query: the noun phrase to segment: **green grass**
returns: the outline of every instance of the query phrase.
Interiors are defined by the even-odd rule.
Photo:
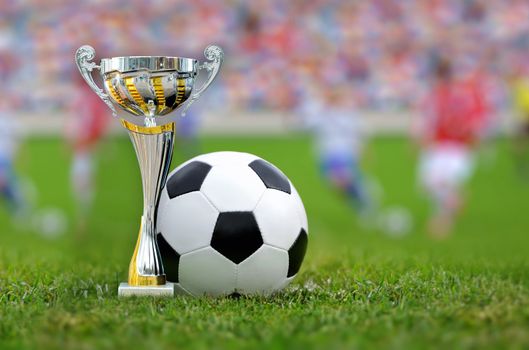
[[[452,238],[442,242],[431,241],[423,231],[429,205],[414,186],[415,155],[407,142],[397,138],[381,138],[373,141],[364,167],[384,186],[384,206],[405,206],[415,215],[414,231],[400,239],[360,229],[351,211],[337,194],[329,190],[319,177],[307,138],[299,136],[271,138],[205,138],[202,151],[239,150],[257,154],[279,166],[296,185],[305,203],[310,225],[309,249],[300,275],[284,292],[269,298],[231,298],[117,299],[117,284],[125,279],[137,232],[141,207],[141,185],[135,157],[128,139],[122,138],[106,140],[99,154],[98,193],[86,236],[79,239],[71,232],[55,239],[47,239],[28,230],[16,230],[8,224],[7,213],[0,209],[0,348],[67,348],[78,349],[101,348],[238,348],[242,347],[277,348],[525,348],[529,347],[529,214],[529,186],[516,178],[507,141],[499,142],[490,147],[488,156],[484,156],[468,189],[468,204]],[[69,190],[68,155],[60,141],[52,139],[29,140],[21,168],[40,189],[36,207],[62,207],[71,220],[74,214],[73,203]]]

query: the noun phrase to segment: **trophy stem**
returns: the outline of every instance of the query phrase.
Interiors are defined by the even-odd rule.
[[[152,287],[167,286],[161,258],[156,239],[156,212],[159,200],[159,196],[162,188],[165,184],[171,161],[174,141],[174,123],[162,126],[142,127],[135,125],[123,120],[122,123],[128,131],[136,152],[141,173],[143,189],[143,211],[138,239],[129,267],[128,285],[120,286],[119,295],[151,294],[160,295],[169,295],[169,292],[162,292],[154,287],[155,292],[151,293]],[[170,291],[174,290],[171,284]]]

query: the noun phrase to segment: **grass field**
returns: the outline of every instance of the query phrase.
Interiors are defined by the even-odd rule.
[[[297,186],[307,209],[310,228],[307,258],[297,279],[282,293],[269,298],[212,299],[183,297],[172,299],[117,299],[117,284],[125,279],[136,236],[141,208],[141,187],[135,156],[128,139],[118,138],[106,140],[99,155],[98,193],[86,236],[77,240],[71,232],[54,239],[47,239],[32,232],[18,231],[9,225],[5,209],[0,211],[0,349],[19,348],[204,348],[402,348],[529,348],[529,185],[516,178],[507,141],[498,141],[483,154],[475,177],[469,185],[468,204],[452,238],[442,242],[429,240],[423,230],[428,204],[414,186],[415,156],[407,141],[396,138],[380,138],[373,141],[365,166],[384,187],[384,206],[405,206],[415,215],[414,231],[399,240],[380,233],[363,231],[342,199],[321,183],[312,155],[309,140],[304,136],[270,138],[204,138],[202,151],[239,150],[257,154],[279,166]],[[53,139],[35,139],[28,142],[21,168],[39,188],[37,207],[62,207],[71,219],[73,202],[68,187],[68,155],[60,141]]]

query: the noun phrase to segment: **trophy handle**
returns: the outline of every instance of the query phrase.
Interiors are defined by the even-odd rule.
[[[197,90],[192,94],[188,100],[189,101],[184,108],[182,112],[182,116],[185,116],[188,109],[200,96],[210,85],[217,76],[221,66],[223,62],[224,56],[223,50],[219,46],[213,45],[209,45],[204,51],[204,55],[209,62],[205,62],[198,66],[199,69],[205,69],[208,73],[208,77],[205,83]]]
[[[89,62],[95,57],[95,52],[94,48],[88,45],[84,45],[79,48],[76,52],[75,58],[76,60],[77,66],[82,76],[87,83],[90,87],[105,103],[111,110],[114,117],[116,117],[117,113],[115,108],[111,101],[109,96],[100,88],[97,85],[93,79],[91,72],[95,68],[99,69],[100,67],[93,62]]]

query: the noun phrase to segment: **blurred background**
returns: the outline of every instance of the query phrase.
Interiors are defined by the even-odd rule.
[[[441,56],[453,57],[458,72],[480,71],[488,80],[490,97],[498,108],[507,107],[507,94],[505,90],[505,77],[517,70],[527,70],[527,50],[529,46],[528,3],[522,0],[492,1],[402,1],[380,0],[365,2],[319,1],[256,1],[249,5],[239,1],[200,1],[171,3],[164,1],[89,1],[79,2],[53,0],[49,1],[3,1],[0,18],[0,64],[4,89],[12,90],[12,102],[17,102],[17,113],[65,114],[74,91],[76,70],[72,57],[78,47],[87,43],[95,48],[99,57],[134,55],[176,55],[201,58],[203,49],[210,43],[216,43],[224,48],[227,58],[221,77],[201,104],[211,113],[225,116],[226,110],[238,112],[257,111],[292,111],[306,85],[317,85],[316,89],[321,91],[338,82],[347,82],[348,94],[358,108],[384,113],[389,112],[407,111],[416,104],[430,82],[436,61]]]
[[[102,254],[125,270],[137,229],[141,206],[141,188],[135,156],[124,131],[80,78],[74,62],[75,49],[87,43],[94,47],[99,58],[132,55],[172,55],[203,59],[202,50],[212,42],[224,48],[225,63],[218,79],[184,119],[179,121],[175,164],[199,153],[220,150],[252,152],[278,165],[297,186],[307,208],[314,239],[362,249],[372,247],[421,255],[437,238],[456,240],[446,251],[483,251],[490,256],[500,243],[509,245],[504,251],[521,251],[517,243],[529,226],[524,210],[527,206],[527,143],[529,48],[529,2],[522,0],[460,0],[286,1],[263,0],[251,1],[121,1],[7,0],[0,4],[0,106],[3,159],[0,241],[12,247],[43,243],[57,257],[76,240],[83,242],[87,254]],[[421,173],[432,146],[446,140],[459,144],[455,162],[468,158],[459,172],[452,188],[432,197],[425,185]],[[449,136],[439,136],[429,121],[443,114],[445,104],[450,111]],[[479,120],[470,130],[460,131],[466,116]],[[448,76],[456,87],[444,89],[440,81]]]

